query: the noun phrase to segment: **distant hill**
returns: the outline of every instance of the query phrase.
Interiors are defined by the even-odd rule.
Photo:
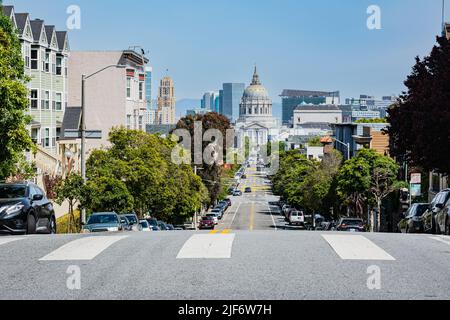
[[[187,110],[200,108],[201,104],[201,100],[199,99],[182,99],[176,102],[176,116],[178,119],[186,116],[186,112]]]

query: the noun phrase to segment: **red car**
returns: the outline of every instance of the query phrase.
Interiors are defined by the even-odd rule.
[[[215,223],[213,218],[211,217],[203,217],[201,221],[200,220],[199,229],[201,230],[205,229],[209,229],[214,230],[215,228]]]

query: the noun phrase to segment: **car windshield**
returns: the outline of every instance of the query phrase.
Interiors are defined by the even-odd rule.
[[[148,221],[151,226],[158,226],[158,221],[156,220],[151,219],[149,220]]]
[[[362,223],[362,221],[360,220],[344,220],[343,219],[342,224],[353,226],[361,225]]]
[[[0,185],[0,198],[3,199],[10,199],[21,198],[25,197],[26,193],[26,186],[18,185]]]
[[[126,217],[129,221],[131,224],[137,224],[137,220],[136,216],[132,215],[127,215]]]
[[[201,220],[204,221],[211,221],[212,219],[212,217],[211,217],[207,216],[209,217],[205,217]]]
[[[141,221],[140,224],[143,228],[149,228],[149,225],[147,221]]]
[[[427,211],[429,207],[429,205],[417,205],[412,209],[412,213],[413,212],[415,217],[422,217],[426,210]]]
[[[118,221],[117,216],[113,215],[94,215],[90,217],[88,221],[88,224],[109,224],[118,223]]]
[[[207,217],[212,217],[213,218],[217,216],[216,214],[208,214]]]

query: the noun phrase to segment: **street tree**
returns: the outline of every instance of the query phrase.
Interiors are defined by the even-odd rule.
[[[24,151],[33,151],[34,145],[26,128],[31,119],[26,113],[29,103],[27,89],[25,85],[28,79],[24,72],[24,64],[21,52],[21,45],[17,34],[9,18],[4,15],[0,10],[0,118],[0,180],[4,180],[8,177],[29,172],[28,167],[24,169],[19,164],[29,165],[24,160]]]
[[[406,160],[410,164],[430,171],[434,170],[444,174],[450,174],[450,124],[450,41],[444,36],[437,38],[437,43],[432,50],[430,55],[422,59],[417,56],[415,66],[405,82],[407,89],[396,104],[388,110],[388,121],[390,125],[387,130],[390,138],[390,154],[400,161]]]
[[[56,195],[56,199],[55,200],[57,204],[62,205],[66,200],[69,205],[69,214],[68,225],[68,233],[76,232],[76,231],[81,225],[81,220],[79,225],[77,229],[74,212],[74,210],[77,204],[81,205],[84,201],[85,194],[85,190],[84,183],[82,177],[78,174],[72,173],[65,179],[60,181],[56,187],[54,191]]]

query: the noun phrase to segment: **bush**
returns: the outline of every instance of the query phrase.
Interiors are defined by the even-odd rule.
[[[74,217],[71,218],[75,221],[71,221],[71,232],[69,232],[69,221],[70,215],[68,214],[61,217],[57,219],[56,223],[57,225],[57,233],[59,234],[80,233],[81,229],[79,224],[80,218],[80,211],[76,210],[74,212]]]

